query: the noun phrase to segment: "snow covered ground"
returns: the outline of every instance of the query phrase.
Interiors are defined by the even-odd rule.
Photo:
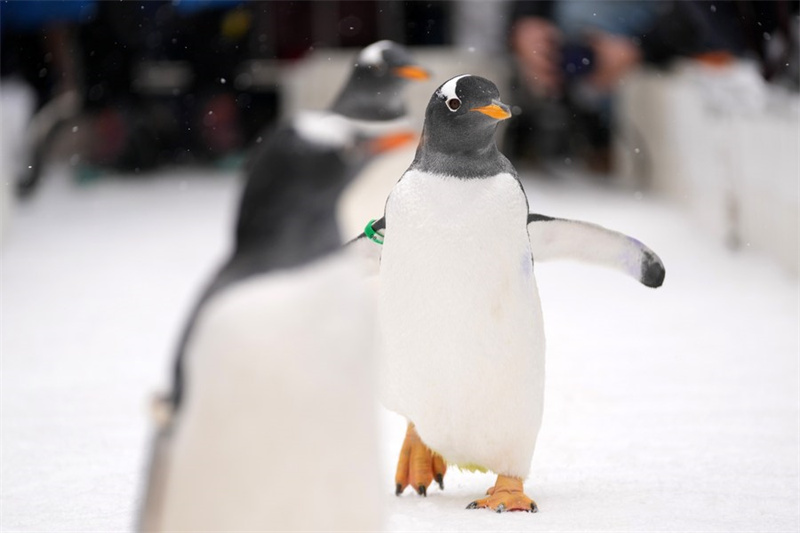
[[[653,291],[613,272],[567,263],[536,264],[549,340],[545,418],[526,491],[539,503],[539,514],[500,514],[463,508],[493,484],[492,475],[448,471],[444,493],[433,487],[426,499],[410,493],[394,498],[392,472],[405,428],[404,420],[386,411],[381,416],[387,525],[390,531],[792,531],[800,529],[800,421],[798,280],[752,250],[732,254],[697,230],[682,212],[657,200],[573,179],[550,181],[525,179],[532,211],[593,221],[636,236],[658,252],[668,268],[665,286]],[[227,237],[238,188],[230,173],[179,171],[151,177],[73,185],[64,172],[54,172],[30,204],[18,206],[2,252],[2,452],[0,525],[3,531],[127,531],[132,528],[150,430],[147,406],[151,392],[164,389],[177,336],[200,286],[227,248]]]

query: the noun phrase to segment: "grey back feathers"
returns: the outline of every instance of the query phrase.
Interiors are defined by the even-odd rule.
[[[336,247],[339,239],[334,216],[336,199],[361,166],[352,146],[316,143],[310,140],[293,124],[277,131],[268,141],[251,172],[242,194],[236,226],[236,255],[249,253],[267,254],[274,258],[276,267],[290,267],[309,260]],[[317,232],[309,233],[313,228]]]

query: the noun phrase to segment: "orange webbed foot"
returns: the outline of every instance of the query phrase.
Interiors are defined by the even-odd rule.
[[[446,469],[446,464],[443,458],[434,452],[424,444],[416,431],[413,423],[409,423],[407,431],[398,462],[396,474],[396,495],[400,495],[409,484],[420,495],[427,496],[427,489],[434,479],[441,489],[444,490],[443,479]]]
[[[466,509],[488,508],[497,512],[517,511],[534,512],[538,512],[538,507],[534,501],[524,494],[522,481],[521,479],[500,475],[498,478],[496,484],[487,491],[487,497],[471,502]]]

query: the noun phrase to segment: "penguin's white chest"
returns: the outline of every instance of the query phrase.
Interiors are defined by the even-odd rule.
[[[187,391],[171,440],[162,521],[163,530],[266,530],[373,529],[379,526],[376,480],[371,475],[377,464],[373,405],[368,401],[373,392],[371,306],[352,258],[339,254],[298,269],[261,275],[234,285],[209,301],[199,317],[196,330],[187,347]],[[314,503],[313,509],[300,512],[296,509],[298,493]],[[347,504],[353,500],[367,503],[367,510]],[[342,479],[347,479],[346,489],[341,491]]]
[[[412,420],[426,443],[450,462],[474,464],[505,474],[526,476],[541,419],[544,368],[544,342],[540,305],[533,272],[527,225],[527,202],[518,181],[509,174],[468,180],[409,171],[393,190],[386,207],[386,229],[381,261],[379,313],[382,351],[381,371],[383,399],[387,406]]]

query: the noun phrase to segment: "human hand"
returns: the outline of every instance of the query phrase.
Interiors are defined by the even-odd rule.
[[[637,45],[630,38],[597,31],[589,35],[589,42],[594,51],[594,68],[587,81],[600,91],[608,92],[612,91],[623,77],[640,63],[643,56]]]
[[[511,40],[511,45],[517,59],[520,71],[527,85],[534,92],[543,96],[555,96],[560,92],[562,84],[562,73],[560,69],[560,46],[562,38],[561,33],[555,25],[545,19],[538,17],[526,17],[517,21],[512,29]]]

